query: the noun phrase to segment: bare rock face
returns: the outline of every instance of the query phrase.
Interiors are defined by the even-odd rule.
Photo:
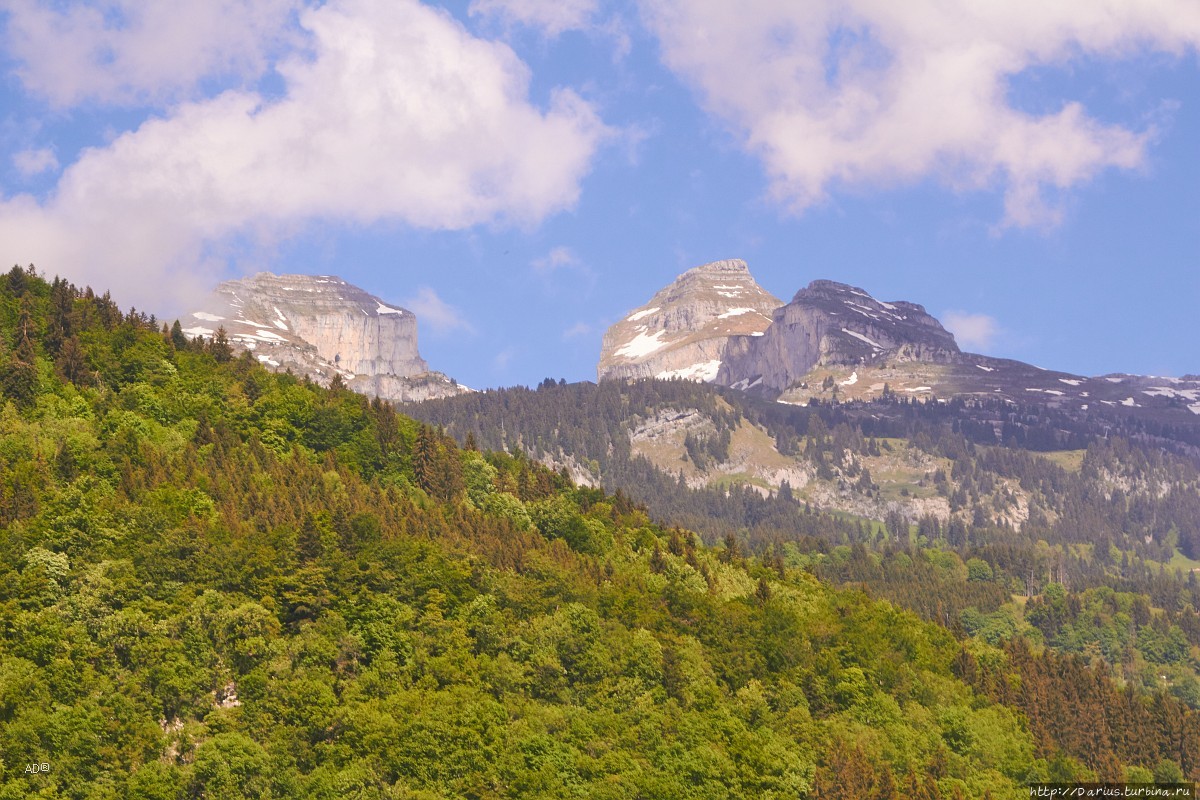
[[[652,377],[667,379],[676,377],[705,381],[716,380],[727,351],[735,340],[762,336],[771,321],[771,313],[783,303],[757,285],[743,260],[725,260],[699,266],[685,273],[643,305],[609,328],[603,339],[598,375],[601,380]]]
[[[411,312],[386,302],[334,276],[275,275],[263,272],[252,277],[221,283],[204,303],[205,310],[196,311],[180,321],[186,335],[212,337],[223,326],[231,344],[238,349],[253,351],[258,360],[275,371],[289,369],[327,385],[336,373],[355,391],[393,401],[412,401],[452,395],[467,391],[442,374],[430,371],[417,349],[417,319]]]
[[[818,365],[864,365],[912,361],[955,364],[961,355],[952,335],[920,305],[899,301],[892,303],[878,301],[861,289],[832,281],[818,280],[798,292],[790,303],[776,310],[771,324],[760,338],[737,341],[730,349],[717,378],[718,383],[739,388],[758,386],[768,390],[784,391]]]

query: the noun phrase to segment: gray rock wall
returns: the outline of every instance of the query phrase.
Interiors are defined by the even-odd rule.
[[[822,279],[799,291],[790,303],[774,312],[772,322],[761,337],[744,342],[728,353],[717,379],[723,385],[759,383],[764,389],[784,391],[818,365],[851,365],[911,360],[952,363],[960,356],[954,337],[919,305],[904,302],[886,303],[877,300],[858,288]]]
[[[422,400],[466,391],[441,373],[431,372],[417,350],[417,319],[410,311],[388,303],[336,277],[260,273],[252,277],[221,283],[204,303],[205,307],[183,320],[186,334],[211,336],[222,326],[235,347],[252,351],[260,362],[274,370],[290,369],[326,385],[339,372],[352,390],[394,401]]]

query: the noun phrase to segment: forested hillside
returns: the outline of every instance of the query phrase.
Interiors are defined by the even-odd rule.
[[[834,518],[798,510],[814,534],[753,553],[734,537],[718,548],[617,493],[577,486],[523,454],[478,450],[486,428],[463,442],[350,392],[264,371],[250,356],[234,358],[223,339],[190,341],[177,329],[93,293],[16,268],[0,280],[0,662],[0,798],[869,797],[1025,797],[1024,782],[1049,779],[1200,779],[1200,714],[1166,691],[1122,690],[1105,668],[1005,637],[966,636],[855,587],[832,588],[819,577],[835,565],[873,564],[894,572],[929,556],[897,546],[884,560],[856,539],[879,534],[858,520],[832,530],[856,546],[818,538]],[[1046,591],[1045,637],[1095,621]],[[933,563],[947,586],[980,578],[980,567]],[[1181,616],[1131,604],[1145,631]],[[1095,607],[1121,614],[1122,596],[1097,594]],[[994,589],[979,593],[979,614],[992,613]]]
[[[791,405],[763,402],[734,391],[688,381],[643,381],[568,385],[547,380],[534,391],[519,387],[421,403],[408,410],[461,439],[471,434],[484,447],[525,452],[545,462],[571,465],[583,479],[635,494],[655,511],[674,518],[700,505],[697,523],[717,537],[728,528],[747,528],[750,539],[771,541],[767,531],[755,534],[754,526],[797,527],[787,502],[746,509],[744,501],[713,502],[705,491],[682,499],[676,487],[717,488],[720,499],[742,486],[789,501],[795,499],[830,509],[874,511],[881,522],[887,510],[896,510],[914,525],[924,513],[969,528],[996,526],[1037,528],[1049,541],[1104,542],[1151,560],[1170,561],[1176,549],[1200,559],[1200,474],[1188,443],[1200,426],[1149,429],[1146,421],[1099,414],[1082,421],[1050,408],[989,401],[915,402],[898,398],[870,403]],[[782,456],[804,473],[786,489],[747,473],[746,468]],[[765,445],[732,470],[720,468],[731,461],[730,444],[748,426],[765,434]],[[672,462],[641,446],[654,423],[678,440]],[[886,477],[869,471],[872,462],[898,474]]]
[[[418,405],[411,412],[454,435],[574,468],[582,477],[646,503],[654,516],[701,531],[711,543],[731,543],[811,572],[835,585],[863,587],[960,633],[996,644],[1015,637],[1104,664],[1116,681],[1146,692],[1166,691],[1194,708],[1200,707],[1200,478],[1186,442],[1192,429],[1148,429],[1144,420],[1101,414],[1083,421],[1053,409],[985,401],[930,403],[904,401],[796,406],[758,401],[734,391],[679,380],[567,385],[547,380],[533,390],[518,387]],[[774,487],[752,474],[756,461],[791,477]]]

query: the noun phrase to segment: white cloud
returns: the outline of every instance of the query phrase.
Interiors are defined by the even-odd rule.
[[[462,331],[466,333],[474,333],[474,328],[459,309],[443,301],[431,287],[421,286],[415,296],[405,300],[404,305],[415,314],[420,328],[429,328],[439,335],[457,331]]]
[[[311,35],[310,47],[277,65],[286,85],[283,98],[273,101],[248,91],[228,91],[208,100],[182,104],[104,147],[87,150],[62,175],[55,191],[42,202],[25,194],[0,200],[0,257],[106,287],[140,306],[163,302],[172,289],[182,297],[209,282],[232,252],[249,241],[270,243],[314,219],[365,224],[390,219],[425,229],[459,229],[486,223],[531,225],[574,204],[594,153],[609,132],[588,103],[569,90],[554,90],[546,110],[529,103],[529,71],[507,45],[475,39],[449,15],[409,0],[335,0],[301,15],[301,26]]]
[[[598,9],[598,0],[472,0],[469,6],[469,13],[473,16],[482,16],[496,19],[505,24],[516,24],[539,29],[547,36],[553,37],[569,30],[582,30],[589,27]]]
[[[590,324],[580,321],[563,332],[563,339],[567,340],[575,338],[588,336],[592,334],[593,328]]]
[[[516,355],[516,349],[510,346],[498,352],[492,359],[492,368],[494,373],[502,373],[507,371],[513,360]]]
[[[556,246],[545,255],[530,262],[533,273],[538,277],[545,292],[551,296],[564,292],[569,292],[574,296],[590,293],[597,283],[597,276],[593,269],[578,256],[569,246]]]
[[[1044,190],[1058,191],[1078,185],[1105,169],[1142,166],[1153,130],[1139,131],[1095,120],[1077,103],[1065,103],[1058,112],[1037,116],[1011,106],[1007,79],[1030,67],[1063,64],[1078,58],[1120,58],[1151,50],[1181,54],[1200,45],[1200,5],[1191,0],[1014,0],[1004,3],[946,3],[939,0],[756,0],[735,4],[720,0],[642,0],[644,16],[661,41],[664,62],[696,88],[706,108],[729,122],[766,167],[773,197],[798,211],[823,200],[832,188],[907,184],[933,174],[959,191],[1004,187],[1006,224],[1031,225],[1054,222],[1057,211],[1046,202]]]
[[[264,72],[270,51],[280,44],[289,19],[301,4],[301,0],[90,0],[66,4],[35,0],[0,0],[0,9],[8,13],[5,40],[7,54],[19,63],[17,73],[28,90],[63,108],[87,101],[121,104],[156,100],[190,90],[202,79],[212,76],[255,76]]]
[[[961,311],[946,311],[940,319],[944,327],[953,334],[960,347],[970,352],[981,352],[989,349],[1000,331],[999,325],[993,317],[983,314],[973,314]]]
[[[581,266],[581,262],[571,248],[564,246],[557,246],[544,256],[532,261],[531,265],[537,273],[550,273],[562,267],[574,267]]]
[[[13,165],[22,177],[29,178],[58,168],[59,162],[53,150],[49,148],[26,149],[13,155]]]

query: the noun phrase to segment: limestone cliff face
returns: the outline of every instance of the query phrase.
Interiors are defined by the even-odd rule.
[[[954,364],[961,355],[952,335],[920,305],[904,302],[887,303],[876,300],[861,289],[832,281],[818,280],[798,292],[790,303],[774,311],[772,322],[761,337],[736,342],[730,349],[717,378],[717,383],[744,388],[753,385],[778,392],[786,389],[818,365],[851,365],[911,361]]]
[[[204,303],[204,310],[196,311],[181,321],[187,335],[212,337],[222,326],[234,347],[253,351],[258,360],[274,370],[290,369],[326,385],[339,372],[350,389],[395,401],[410,401],[457,394],[465,390],[441,373],[431,372],[417,349],[417,319],[411,312],[386,302],[334,276],[275,275],[263,272],[252,277],[221,283]]]
[[[703,265],[686,272],[643,305],[609,328],[603,339],[597,376],[602,380],[650,377],[667,378],[677,377],[707,381],[715,380],[732,341],[761,336],[770,323],[770,314],[783,303],[757,285],[743,260],[726,260]]]

